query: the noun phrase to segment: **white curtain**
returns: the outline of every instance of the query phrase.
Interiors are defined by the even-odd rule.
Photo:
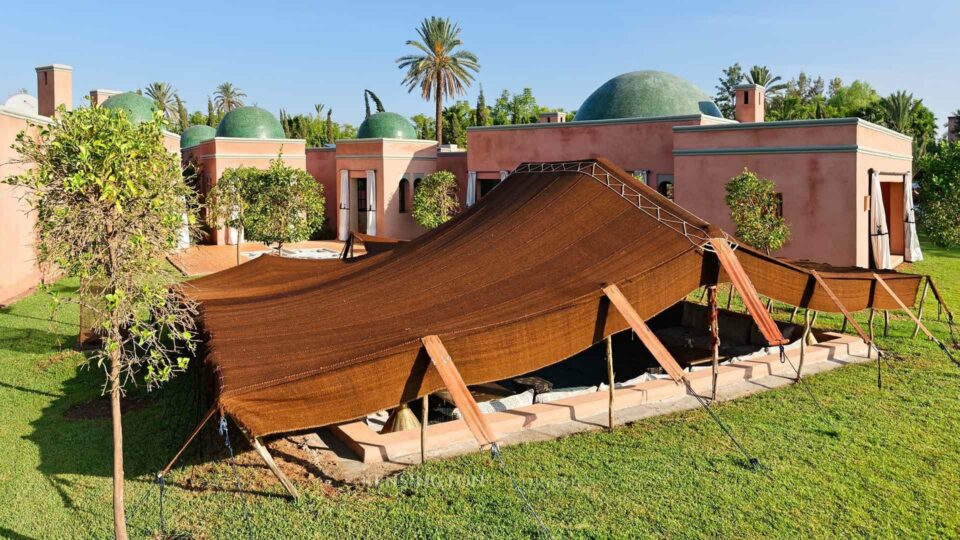
[[[338,227],[338,237],[340,241],[345,241],[348,239],[350,222],[350,214],[349,205],[350,197],[349,174],[348,170],[341,170],[340,187],[339,193],[340,201]]]
[[[177,249],[180,250],[186,249],[190,247],[191,241],[189,225],[189,219],[188,215],[185,211],[182,215],[182,226],[179,233]]]
[[[870,179],[871,187],[870,237],[874,266],[878,269],[891,269],[889,230],[886,223],[886,215],[884,207],[880,180],[878,173],[873,173]]]
[[[502,181],[506,179],[509,176],[510,172],[510,171],[501,170],[500,173],[500,180]]]
[[[377,209],[376,205],[377,197],[377,184],[375,170],[366,170],[367,192],[367,223],[366,234],[377,236]]]
[[[905,246],[904,255],[905,260],[909,262],[916,262],[924,260],[922,254],[919,242],[915,220],[915,214],[913,200],[912,178],[910,174],[904,175],[904,210],[905,214],[904,235]]]
[[[472,206],[476,201],[476,171],[468,171],[467,187],[466,196],[466,203],[467,207]]]

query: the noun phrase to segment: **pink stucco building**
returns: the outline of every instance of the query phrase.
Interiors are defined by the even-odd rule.
[[[726,182],[746,168],[774,181],[782,200],[782,213],[792,229],[791,241],[776,255],[846,266],[871,267],[871,198],[874,184],[879,187],[893,265],[903,261],[906,250],[905,187],[910,185],[912,157],[911,138],[855,118],[775,122],[764,122],[764,88],[748,84],[736,88],[736,121],[725,119],[707,95],[686,80],[663,72],[643,71],[624,74],[608,81],[587,98],[569,123],[561,112],[544,114],[536,124],[468,128],[468,151],[417,138],[411,122],[396,113],[377,113],[363,120],[356,139],[339,141],[326,148],[306,148],[305,141],[286,138],[277,119],[266,110],[248,106],[229,112],[216,129],[197,125],[166,141],[171,150],[180,150],[184,162],[198,166],[201,197],[210,189],[228,168],[242,166],[265,167],[279,155],[289,165],[304,169],[325,187],[327,233],[345,240],[351,231],[410,240],[425,231],[411,217],[412,197],[421,177],[439,170],[450,170],[457,176],[461,206],[470,206],[489,192],[520,163],[531,161],[571,161],[604,156],[708,221],[735,230],[723,201]],[[13,194],[1,187],[0,242],[15,254],[15,270],[5,271],[0,284],[0,302],[25,290],[38,279],[32,260],[30,222],[21,217]],[[70,68],[50,66],[38,69],[38,95],[44,112],[70,100]],[[47,121],[43,115],[16,113],[0,108],[0,157],[28,120]],[[125,107],[136,115],[143,103],[130,95],[100,89],[90,93],[92,102]],[[239,241],[235,231],[210,231],[207,242],[221,244]]]

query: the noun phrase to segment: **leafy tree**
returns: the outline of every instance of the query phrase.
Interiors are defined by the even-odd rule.
[[[512,124],[523,124],[536,123],[538,120],[538,115],[539,109],[531,88],[524,88],[521,94],[513,94],[510,105],[510,116]]]
[[[172,120],[176,117],[177,111],[176,92],[168,82],[154,82],[147,85],[145,93],[149,98],[153,100],[156,109],[162,112],[165,119]]]
[[[208,111],[207,116],[207,124],[211,127],[216,127],[219,122],[219,119],[214,106],[213,102],[208,95],[208,102],[207,107]]]
[[[474,125],[474,111],[467,101],[459,101],[454,104],[444,109],[444,125],[443,140],[456,144],[461,147],[466,147],[467,141],[467,135],[466,128]]]
[[[779,211],[779,200],[777,196],[775,184],[771,181],[760,177],[745,168],[743,172],[727,183],[725,201],[730,210],[732,219],[736,226],[736,236],[756,248],[763,250],[768,254],[781,248],[789,240],[790,234],[789,228]]]
[[[509,125],[511,122],[510,118],[511,106],[511,101],[510,92],[505,89],[496,100],[492,111],[493,125]]]
[[[414,193],[412,215],[416,222],[427,229],[433,229],[450,220],[459,210],[456,179],[453,173],[449,171],[443,170],[425,176]]]
[[[105,373],[104,392],[110,393],[113,436],[113,493],[115,538],[126,539],[121,402],[124,387],[141,375],[151,390],[186,368],[189,359],[182,355],[193,348],[194,306],[183,294],[174,277],[168,273],[165,255],[177,246],[192,192],[183,181],[178,158],[163,147],[163,115],[157,111],[152,121],[133,126],[122,112],[101,107],[82,108],[69,112],[61,107],[49,126],[40,127],[37,134],[20,132],[13,147],[28,171],[5,180],[8,184],[27,187],[29,204],[37,217],[35,224],[39,263],[55,265],[69,276],[80,279],[75,298],[54,297],[58,303],[73,302],[92,315],[103,344],[91,357]]]
[[[417,114],[410,118],[415,127],[418,139],[431,140],[436,140],[435,123],[434,118],[421,114]]]
[[[237,231],[236,256],[236,263],[239,267],[241,261],[241,246],[240,237],[244,234],[248,203],[256,195],[255,191],[259,186],[261,176],[264,171],[251,167],[237,167],[226,170],[208,194],[207,203],[209,214],[209,224],[214,228],[233,228]]]
[[[482,86],[481,84],[477,102],[475,116],[475,125],[480,126],[485,126],[490,125],[490,110],[486,103]]]
[[[741,83],[744,77],[742,69],[739,63],[736,63],[723,70],[723,77],[719,77],[719,83],[716,88],[717,92],[715,102],[725,117],[731,119],[735,119],[736,92],[735,87]]]
[[[410,93],[419,86],[424,101],[434,98],[437,142],[442,145],[442,103],[444,99],[463,95],[474,79],[473,73],[479,72],[480,67],[477,56],[473,53],[466,50],[457,50],[462,44],[459,25],[448,18],[431,17],[422,21],[418,32],[420,40],[408,40],[406,44],[417,49],[419,53],[400,57],[396,61],[399,68],[407,70],[403,82]]]
[[[326,130],[326,143],[331,144],[335,143],[334,130],[334,124],[332,120],[332,108],[327,110],[325,132]]]
[[[782,80],[780,76],[774,76],[770,70],[765,66],[760,66],[754,65],[745,76],[746,80],[751,84],[761,85],[765,87],[766,96],[770,97],[781,92],[786,89],[786,84],[777,82]]]
[[[185,104],[181,98],[177,94],[175,98],[177,110],[177,118],[179,126],[179,132],[181,133],[189,127],[189,116]]]
[[[239,190],[241,196],[245,197],[243,225],[248,238],[270,245],[275,244],[280,252],[284,243],[307,240],[315,232],[321,230],[324,219],[324,200],[323,186],[305,171],[287,166],[279,156],[271,162],[269,169],[249,176],[247,187]]]
[[[218,85],[214,93],[214,101],[218,113],[224,114],[236,108],[244,106],[243,98],[248,96],[230,82],[225,82]]]
[[[919,224],[921,232],[940,247],[949,248],[960,246],[960,142],[941,141],[931,152],[922,159],[922,167],[926,174],[921,185]]]
[[[828,100],[828,105],[836,117],[848,117],[855,116],[858,110],[862,110],[880,100],[880,96],[872,86],[863,81],[855,80],[848,86],[843,86],[838,79],[832,80]]]

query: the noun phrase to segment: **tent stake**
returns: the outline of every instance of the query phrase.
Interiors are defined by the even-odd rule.
[[[884,327],[883,333],[884,337],[888,337],[889,323],[889,310],[883,310],[884,322]]]
[[[930,282],[929,283],[929,277],[925,280],[918,308],[918,320],[922,320],[924,307],[924,303],[928,290]],[[916,324],[913,332],[911,337],[915,339],[918,334],[920,329],[920,325]]]
[[[609,390],[608,403],[608,429],[613,430],[615,423],[614,403],[615,377],[613,362],[612,336],[607,336],[605,340],[606,344],[606,359]]]
[[[253,437],[249,439],[255,450],[271,471],[277,478],[293,499],[299,499],[300,496],[297,490],[290,480],[281,472],[266,447],[264,446],[259,438]]]
[[[715,285],[708,288],[708,294],[709,316],[711,338],[712,358],[712,395],[711,400],[716,400],[717,396],[718,373],[719,363],[719,347],[720,343],[719,339],[718,322],[717,288]]]
[[[421,464],[426,463],[426,451],[427,437],[426,430],[428,423],[429,406],[428,406],[429,394],[425,394],[422,398],[422,410],[421,427],[420,440],[421,460]]]

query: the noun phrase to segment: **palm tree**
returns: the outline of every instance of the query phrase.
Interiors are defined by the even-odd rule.
[[[215,103],[218,112],[223,114],[244,105],[242,98],[247,97],[246,94],[229,82],[224,82],[217,87],[214,93]]]
[[[783,79],[779,76],[774,76],[767,66],[760,66],[754,65],[744,77],[751,84],[764,86],[767,96],[779,93],[788,86],[784,83],[776,84]]]
[[[473,53],[465,50],[454,50],[462,45],[459,35],[461,30],[458,24],[451,22],[449,18],[432,17],[423,20],[417,31],[421,40],[408,40],[406,44],[417,49],[420,53],[403,56],[396,60],[399,68],[407,71],[402,83],[406,85],[409,93],[419,86],[423,100],[435,99],[435,115],[437,140],[438,145],[442,144],[442,103],[444,98],[463,95],[474,79],[473,73],[479,72],[480,67],[477,56]]]
[[[901,90],[881,99],[881,106],[885,114],[888,126],[889,127],[901,133],[909,134],[917,103],[911,94]]]
[[[176,92],[170,84],[166,82],[154,82],[147,85],[144,93],[154,101],[156,109],[162,111],[166,119],[173,119],[176,115],[177,108],[176,99]]]

